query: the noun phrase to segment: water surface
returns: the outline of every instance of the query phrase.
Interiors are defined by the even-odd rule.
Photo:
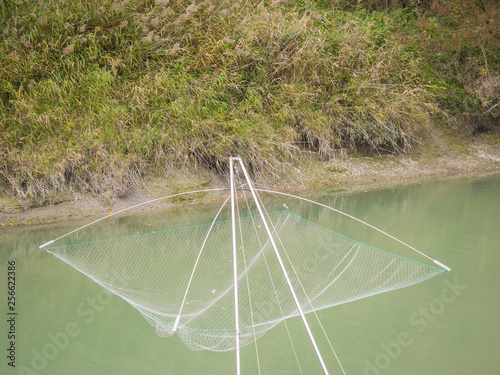
[[[453,270],[417,285],[320,311],[318,315],[334,346],[347,374],[500,374],[498,351],[500,344],[500,279],[496,271],[500,263],[500,175],[434,182],[366,192],[321,194],[315,198],[375,225],[448,265]],[[177,337],[160,338],[138,312],[118,297],[107,294],[100,286],[50,254],[38,249],[39,245],[77,227],[81,223],[71,222],[57,225],[0,230],[2,279],[7,280],[7,261],[16,262],[16,368],[10,368],[4,355],[0,366],[2,374],[235,374],[235,356],[233,352],[218,353],[188,350]],[[90,228],[77,236],[78,241],[93,237],[93,231],[130,234],[210,222],[218,206],[192,208],[166,215],[165,211],[148,215],[129,216],[97,228]],[[257,341],[260,366],[263,374],[299,374],[284,325],[280,324]],[[351,222],[299,205],[304,217],[313,217],[318,221],[333,220],[338,231],[363,242],[382,248],[395,245],[376,233]],[[291,319],[288,324],[303,374],[322,373],[299,319]],[[313,322],[312,327],[332,375],[341,373],[317,324]],[[242,374],[258,374],[254,345],[242,349]],[[1,289],[3,322],[8,319],[6,282]],[[2,325],[2,348],[8,349],[7,326]]]

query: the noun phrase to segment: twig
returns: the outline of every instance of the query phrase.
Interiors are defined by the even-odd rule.
[[[493,109],[499,105],[500,103],[500,101],[498,102],[487,110],[486,113],[493,111],[491,110]],[[496,117],[494,114],[492,115],[495,117]]]

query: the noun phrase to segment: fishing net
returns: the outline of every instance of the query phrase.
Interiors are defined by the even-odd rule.
[[[45,249],[135,307],[150,324],[154,326],[158,335],[166,337],[177,333],[187,346],[195,350],[227,351],[236,348],[235,332],[232,243],[231,221],[219,221],[209,224],[62,246],[46,247]],[[264,214],[303,310],[307,313],[418,283],[445,271],[368,246],[327,229],[288,210]],[[240,346],[247,345],[285,319],[296,316],[298,312],[264,227],[262,218],[258,214],[236,219],[240,333]]]

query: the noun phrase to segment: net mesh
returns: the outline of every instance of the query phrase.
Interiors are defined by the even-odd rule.
[[[210,224],[97,241],[47,248],[45,249],[133,305],[156,330],[157,334],[165,337],[177,333],[187,346],[195,350],[225,351],[235,349],[235,332],[231,220]],[[352,240],[285,210],[265,215],[301,305],[306,313],[415,284],[443,272],[443,270],[383,251]],[[237,219],[238,278],[240,333],[240,346],[247,345],[283,320],[298,315],[297,310],[263,224],[262,217],[256,215]],[[187,287],[198,257],[191,284]],[[178,329],[173,330],[178,315]]]

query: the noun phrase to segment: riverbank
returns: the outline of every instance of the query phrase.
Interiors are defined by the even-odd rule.
[[[434,133],[431,141],[405,155],[353,156],[340,157],[323,162],[305,158],[301,164],[293,165],[286,162],[276,166],[273,173],[256,177],[259,181],[272,188],[301,195],[310,195],[313,190],[326,189],[334,191],[350,191],[380,188],[396,185],[416,183],[424,180],[453,178],[462,176],[500,173],[500,135],[493,133],[483,134],[475,138],[449,142],[440,134]],[[62,194],[45,206],[26,209],[17,201],[11,198],[0,196],[0,228],[6,228],[15,226],[41,224],[88,218],[101,217],[125,208],[168,195],[188,191],[227,187],[228,183],[225,177],[202,168],[179,172],[166,178],[152,177],[133,186],[117,198],[106,200],[89,194],[83,195],[76,192]],[[182,198],[143,205],[137,210],[181,209],[187,205],[208,203],[221,198],[226,193],[212,192],[191,195]]]
[[[405,172],[423,153],[441,157],[440,139],[435,139],[438,146],[417,150],[429,132],[447,129],[449,137],[469,139],[498,128],[500,77],[498,5],[488,0],[478,4],[463,0],[443,1],[428,8],[418,2],[391,2],[390,10],[367,1],[318,2],[249,0],[243,4],[212,0],[201,3],[135,0],[120,2],[109,0],[35,2],[24,0],[1,7],[0,76],[0,193],[15,199],[1,202],[7,216],[47,205],[51,210],[68,201],[88,208],[88,196],[111,208],[135,194],[146,197],[210,186],[227,172],[228,155],[240,155],[261,182],[286,189],[313,188],[319,185],[346,185],[380,179],[376,164],[372,173],[357,170],[370,168],[359,155],[405,155],[392,161]],[[468,155],[467,145],[455,153]]]

